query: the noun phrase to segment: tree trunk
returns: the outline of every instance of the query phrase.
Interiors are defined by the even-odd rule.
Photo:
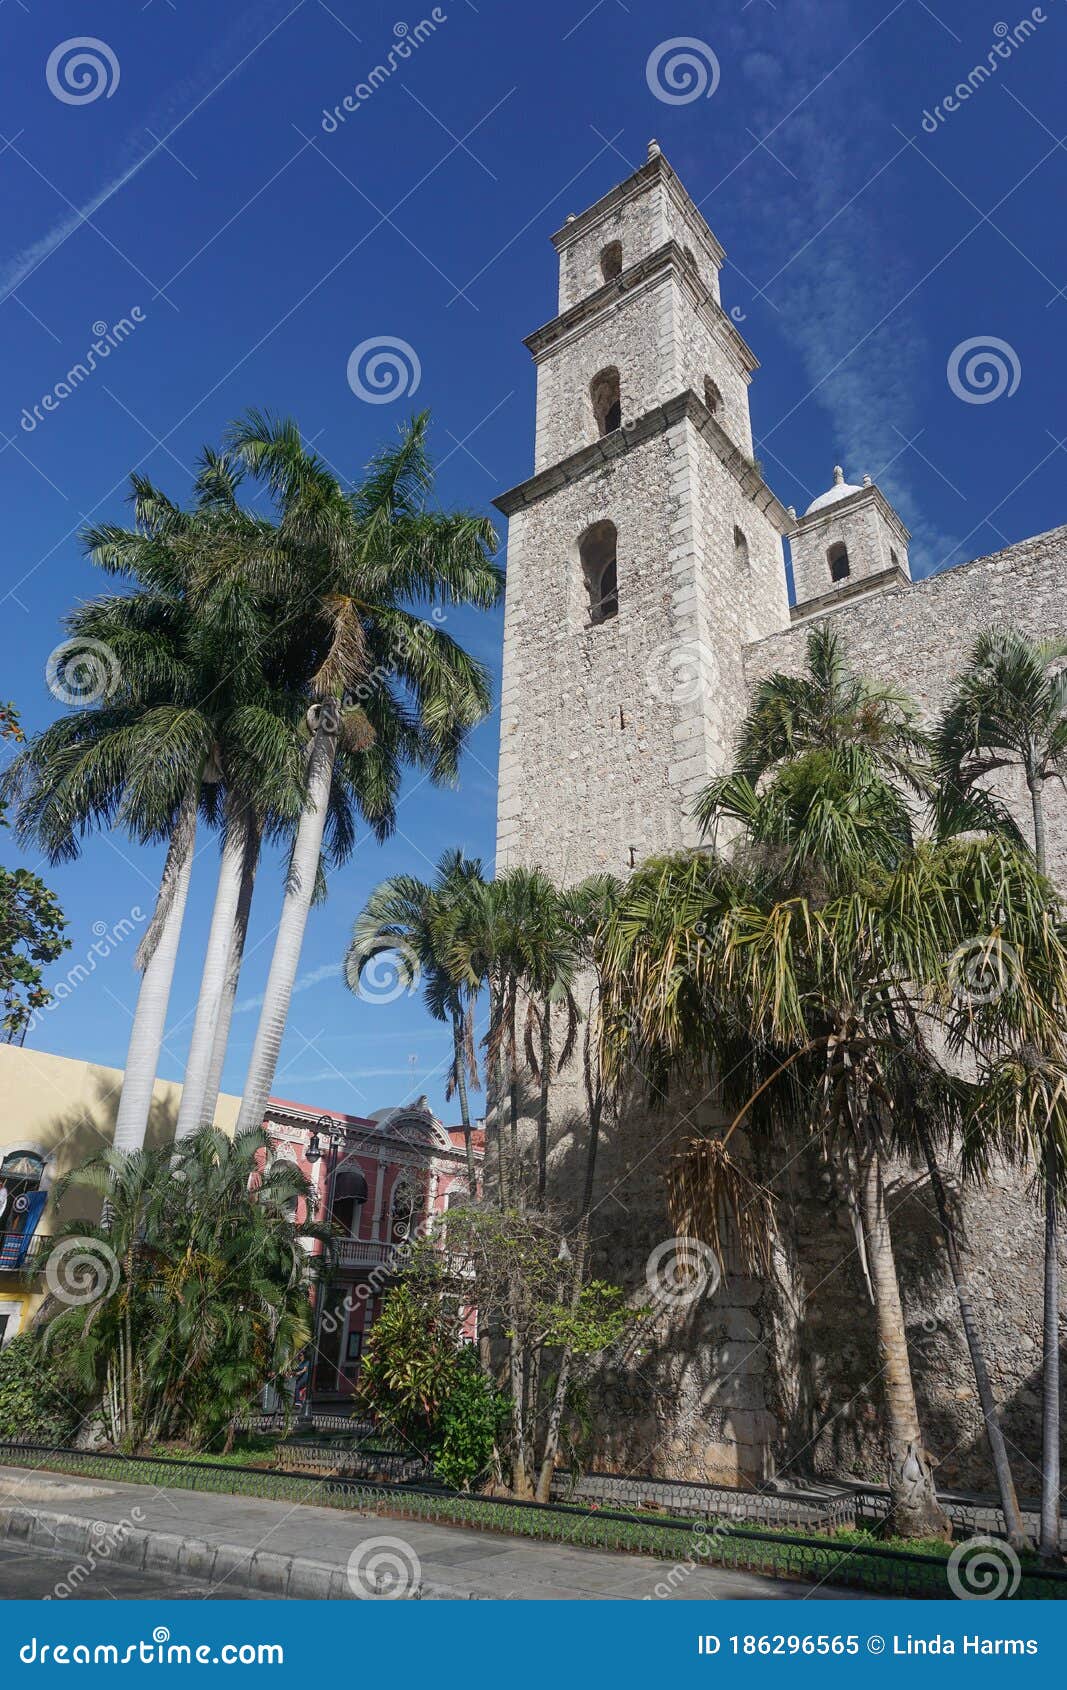
[[[1045,1246],[1043,1324],[1042,1411],[1042,1485],[1039,1551],[1043,1559],[1059,1558],[1060,1552],[1060,1351],[1059,1322],[1058,1204],[1055,1169],[1045,1179]],[[1037,867],[1042,874],[1046,873],[1047,845],[1041,778],[1029,764],[1026,771],[1032,807]]]
[[[174,969],[188,891],[194,851],[199,793],[198,787],[186,794],[171,836],[152,925],[145,939],[148,949],[132,1025],[114,1135],[114,1148],[125,1152],[141,1149],[146,1137]]]
[[[456,1085],[459,1098],[466,1159],[469,1195],[472,1202],[476,1201],[478,1196],[477,1175],[473,1144],[469,1103],[466,1080],[466,1050],[463,1013],[462,1009],[453,1009],[452,1020]]]
[[[1058,1210],[1055,1179],[1047,1178],[1045,1185],[1045,1254],[1043,1354],[1043,1446],[1041,1514],[1039,1549],[1042,1559],[1058,1559],[1060,1554],[1060,1384],[1059,1317]]]
[[[540,1069],[540,1088],[538,1118],[538,1151],[537,1200],[539,1209],[545,1208],[547,1192],[547,1175],[550,1083],[552,1054],[551,1035],[551,1008],[546,996],[543,1006],[541,1030]]]
[[[522,1348],[520,1325],[513,1312],[512,1329],[508,1337],[509,1357],[509,1375],[514,1423],[512,1473],[512,1489],[517,1498],[529,1500],[534,1492],[530,1476],[530,1463],[527,1438],[527,1385]],[[514,1298],[509,1298],[514,1312]]]
[[[914,1120],[926,1160],[973,1371],[994,1467],[1009,1542],[1018,1550],[1030,1547],[1023,1522],[1004,1438],[993,1394],[989,1372],[969,1290],[959,1254],[954,1224],[926,1119],[920,1110],[915,1109]]]
[[[567,1393],[573,1361],[573,1348],[566,1346],[561,1356],[554,1394],[548,1416],[535,1497],[538,1502],[547,1503],[551,1500],[551,1487],[555,1470]],[[571,1312],[576,1308],[582,1291],[587,1240],[586,1222],[583,1214],[575,1249],[570,1304]]]
[[[583,1074],[589,1117],[589,1132],[584,1183],[579,1216],[579,1228],[585,1228],[591,1209],[597,1156],[604,1101],[603,1087],[598,1055],[592,1048],[592,1018],[590,1017],[584,1037]]]
[[[874,1149],[866,1154],[861,1173],[862,1199],[868,1261],[882,1360],[889,1449],[890,1513],[886,1528],[896,1536],[951,1539],[951,1524],[938,1502],[931,1467],[922,1439],[904,1330],[903,1313],[886,1207],[880,1155]]]
[[[238,1132],[262,1126],[266,1106],[273,1084],[308,915],[314,892],[330,794],[340,717],[336,701],[329,700],[321,704],[308,766],[306,803],[299,824],[265,994],[245,1084],[237,1126]]]
[[[240,977],[260,848],[261,833],[259,823],[249,811],[246,815],[246,828],[240,890],[230,946],[227,974],[215,1032],[201,1120],[202,1124],[211,1125],[214,1120],[228,1045],[234,1007]]]
[[[247,828],[243,805],[229,803],[217,886],[175,1133],[176,1141],[195,1133],[203,1122],[216,1033],[229,974],[238,903],[242,884]]]

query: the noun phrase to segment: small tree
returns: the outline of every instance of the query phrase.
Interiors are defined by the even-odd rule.
[[[0,1024],[7,1041],[24,1040],[34,1014],[52,1001],[53,994],[43,985],[42,969],[68,949],[71,942],[62,935],[66,922],[55,896],[38,876],[25,868],[10,869],[0,865]],[[25,739],[14,705],[3,703],[0,707],[0,739],[20,743]],[[0,826],[6,826],[5,805],[0,798]]]
[[[639,1311],[626,1306],[621,1288],[585,1277],[585,1253],[572,1251],[562,1230],[547,1212],[453,1207],[442,1219],[437,1241],[444,1254],[452,1284],[463,1287],[466,1299],[477,1304],[480,1325],[503,1350],[505,1389],[509,1402],[511,1488],[518,1497],[547,1501],[569,1408],[575,1403],[574,1372],[579,1358],[592,1358],[616,1344]]]

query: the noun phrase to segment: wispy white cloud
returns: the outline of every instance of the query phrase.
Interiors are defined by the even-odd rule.
[[[938,357],[928,344],[914,298],[907,297],[921,273],[896,246],[898,176],[919,167],[879,97],[877,66],[895,22],[888,5],[874,19],[851,0],[791,0],[788,31],[782,32],[781,13],[748,8],[730,29],[730,45],[749,100],[749,127],[776,156],[759,148],[736,172],[729,189],[752,211],[739,259],[744,272],[768,291],[776,326],[798,353],[811,394],[790,418],[764,417],[770,455],[788,461],[789,432],[798,433],[812,402],[826,411],[830,424],[825,481],[812,491],[825,491],[835,459],[843,464],[850,481],[873,475],[913,533],[913,569],[948,556],[959,543],[926,519],[909,480],[919,465],[905,445],[921,428],[920,406]],[[746,282],[730,277],[732,298],[744,301]],[[717,194],[701,207],[714,228]]]
[[[296,995],[310,989],[326,980],[340,978],[342,974],[342,966],[339,962],[320,966],[298,977],[292,988],[292,995]],[[237,1001],[234,1006],[233,1014],[242,1014],[261,1008],[264,1002],[264,995],[260,994]]]
[[[200,105],[205,104],[305,0],[268,0],[242,15],[218,41],[191,76],[184,79],[147,113],[143,125],[119,147],[117,165],[102,185],[77,206],[72,206],[39,238],[9,258],[0,269],[0,301],[18,289],[65,242],[144,168],[161,150],[160,142],[175,134]]]

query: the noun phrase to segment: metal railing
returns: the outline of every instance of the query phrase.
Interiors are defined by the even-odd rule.
[[[372,1268],[380,1266],[391,1266],[397,1249],[392,1243],[355,1239],[338,1239],[333,1242],[338,1265],[344,1268]]]

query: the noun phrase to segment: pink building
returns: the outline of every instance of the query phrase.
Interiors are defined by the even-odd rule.
[[[423,1235],[451,1202],[468,1198],[467,1168],[462,1129],[443,1127],[422,1097],[413,1105],[380,1110],[366,1119],[271,1098],[263,1124],[273,1140],[273,1157],[293,1161],[312,1183],[314,1220],[332,1220],[337,1233],[336,1264],[318,1318],[317,1360],[312,1377],[312,1397],[321,1408],[350,1397],[358,1373],[363,1344],[403,1257],[406,1240]],[[473,1135],[479,1175],[484,1151],[484,1132],[478,1128]],[[475,1310],[469,1310],[469,1336],[475,1336]],[[305,1218],[302,1199],[295,1219]]]

